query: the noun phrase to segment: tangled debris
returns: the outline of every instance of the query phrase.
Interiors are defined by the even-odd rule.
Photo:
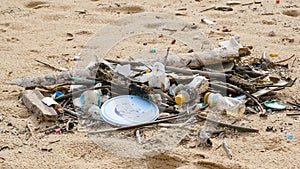
[[[262,57],[252,57],[250,49],[239,44],[238,37],[232,37],[229,41],[221,42],[219,48],[196,53],[169,55],[169,48],[166,56],[146,61],[142,60],[128,61],[116,60],[108,58],[85,69],[63,72],[35,77],[27,77],[13,80],[7,83],[21,86],[27,89],[20,94],[20,99],[29,110],[39,115],[42,120],[54,121],[55,125],[44,130],[45,134],[55,133],[59,134],[77,129],[87,131],[96,142],[102,141],[103,147],[115,147],[114,151],[121,151],[128,156],[144,157],[165,151],[179,144],[190,146],[198,139],[196,146],[212,146],[213,143],[210,138],[219,136],[223,133],[230,134],[234,130],[240,132],[259,132],[259,130],[248,126],[240,126],[232,124],[242,119],[245,114],[254,113],[265,116],[279,109],[270,105],[267,101],[274,101],[262,99],[266,95],[274,95],[273,91],[292,86],[296,79],[290,78],[288,65],[282,65],[286,60],[275,62],[264,53]],[[223,145],[229,158],[232,159],[232,154],[225,140]],[[231,129],[217,132],[219,127]],[[120,143],[127,148],[119,150]],[[299,111],[299,103],[289,103],[297,106]],[[213,69],[217,65],[223,69]],[[287,110],[285,106],[279,110]],[[31,134],[35,131],[31,129]]]

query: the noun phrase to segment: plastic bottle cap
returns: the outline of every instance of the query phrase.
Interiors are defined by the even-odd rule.
[[[270,57],[276,57],[280,55],[277,53],[270,53]]]
[[[204,103],[207,104],[208,102],[208,98],[211,93],[212,92],[207,92],[204,96]]]
[[[175,103],[179,105],[181,105],[186,101],[185,97],[181,94],[180,94],[176,96],[175,97]]]

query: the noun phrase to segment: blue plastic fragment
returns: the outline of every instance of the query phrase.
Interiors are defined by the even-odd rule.
[[[283,136],[287,137],[292,140],[296,137],[292,134],[283,134]]]
[[[259,63],[257,66],[258,69],[261,69],[262,67],[261,63],[260,65]]]
[[[150,51],[150,53],[156,53],[156,49],[155,48],[151,48]]]
[[[246,99],[246,95],[241,95],[234,97],[235,99],[242,100]]]
[[[53,98],[58,98],[64,95],[64,93],[60,91],[56,91],[53,96],[55,97]]]

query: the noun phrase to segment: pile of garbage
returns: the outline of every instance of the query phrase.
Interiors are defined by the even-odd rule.
[[[99,142],[105,148],[109,147],[123,155],[140,157],[153,155],[169,149],[179,144],[190,146],[213,146],[211,138],[227,131],[223,128],[235,130],[239,132],[259,132],[259,130],[249,126],[240,126],[232,124],[242,119],[245,114],[256,114],[260,116],[266,116],[279,111],[290,109],[299,109],[299,102],[292,103],[295,108],[287,108],[287,104],[278,100],[275,92],[286,87],[291,87],[296,80],[289,76],[288,65],[281,64],[287,60],[272,62],[272,56],[276,55],[264,53],[260,58],[251,56],[251,47],[243,46],[239,43],[239,38],[235,36],[228,41],[220,42],[220,47],[199,53],[190,53],[182,55],[169,55],[169,48],[166,55],[159,58],[132,61],[105,59],[99,62],[92,63],[85,69],[63,72],[35,77],[26,77],[12,80],[8,83],[25,87],[25,91],[21,92],[20,97],[23,104],[31,111],[37,114],[41,120],[53,121],[55,125],[45,130],[45,134],[58,133],[63,133],[73,130],[87,131],[95,142]],[[231,157],[228,145],[224,141],[224,146],[229,157]]]

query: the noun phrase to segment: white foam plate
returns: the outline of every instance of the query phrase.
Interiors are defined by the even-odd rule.
[[[113,125],[120,126],[126,126],[138,124],[148,122],[155,121],[159,115],[159,111],[157,105],[152,102],[148,100],[146,100],[138,96],[128,95],[125,95],[116,97],[113,98],[108,100],[102,105],[101,110],[101,117],[107,122]]]

